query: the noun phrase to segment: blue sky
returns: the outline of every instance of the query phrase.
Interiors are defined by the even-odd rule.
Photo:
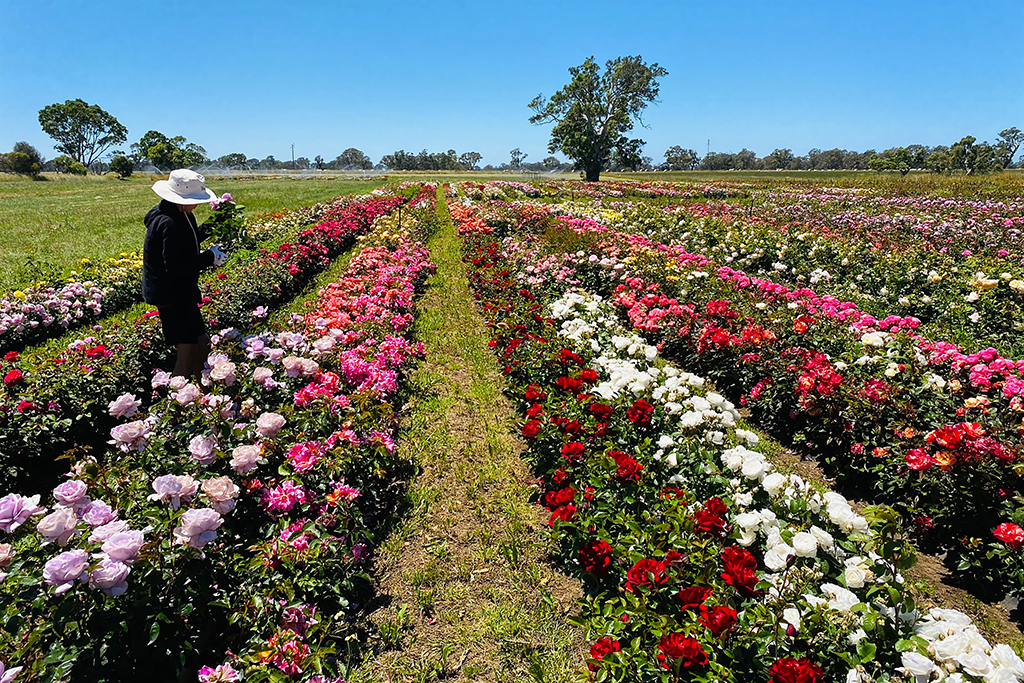
[[[949,144],[968,134],[991,141],[1007,126],[1024,127],[1024,52],[1020,46],[1024,0],[818,1],[584,2],[488,2],[306,1],[0,0],[0,151],[24,139],[49,158],[56,155],[36,116],[41,107],[77,97],[104,108],[128,128],[128,144],[152,129],[203,145],[211,157],[239,151],[253,157],[290,158],[292,142],[297,156],[332,158],[348,147],[359,147],[375,161],[396,149],[479,151],[487,164],[507,162],[511,148],[520,147],[532,162],[547,156],[548,127],[529,124],[527,103],[538,93],[549,95],[568,81],[568,69],[592,55],[600,62],[622,55],[639,55],[666,68],[659,103],[646,110],[645,153],[659,162],[670,145],[731,153],[747,147],[762,156],[781,146],[803,155],[810,148],[881,149],[904,144]]]

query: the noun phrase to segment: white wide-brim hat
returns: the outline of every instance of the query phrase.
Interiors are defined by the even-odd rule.
[[[205,176],[189,169],[177,169],[170,172],[169,180],[160,180],[155,182],[152,188],[157,195],[170,202],[182,205],[197,205],[218,199],[217,194],[205,187]]]

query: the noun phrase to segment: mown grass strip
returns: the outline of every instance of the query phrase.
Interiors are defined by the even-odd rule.
[[[522,445],[510,432],[512,412],[502,393],[502,381],[488,343],[490,334],[475,308],[461,259],[461,249],[442,196],[438,197],[439,229],[428,245],[438,269],[422,302],[415,332],[426,346],[427,361],[412,375],[413,399],[402,426],[400,448],[422,471],[408,491],[409,518],[388,539],[375,565],[382,594],[372,620],[376,625],[372,654],[348,680],[358,682],[453,680],[570,681],[585,669],[582,635],[567,619],[577,611],[580,584],[555,572],[547,560],[548,540],[537,530],[544,526],[529,498],[528,470],[520,457]]]

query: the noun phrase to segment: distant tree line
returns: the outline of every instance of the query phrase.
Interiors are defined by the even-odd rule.
[[[776,149],[764,157],[759,157],[752,151],[745,148],[736,153],[710,152],[702,158],[693,150],[672,146],[664,154],[665,162],[657,167],[658,170],[855,170],[895,171],[904,175],[913,170],[926,170],[938,173],[963,173],[971,175],[1021,166],[1021,162],[1014,163],[1014,157],[1024,141],[1024,133],[1015,127],[1000,131],[995,143],[980,142],[972,136],[967,136],[948,146],[911,145],[884,150],[880,153],[872,149],[861,152],[842,149],[823,150],[815,148],[802,156],[795,156],[791,149]]]

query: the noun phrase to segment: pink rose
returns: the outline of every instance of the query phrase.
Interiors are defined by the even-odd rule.
[[[223,519],[219,513],[209,507],[200,509],[190,509],[183,514],[180,520],[180,524],[173,532],[176,543],[187,545],[198,550],[202,549],[206,544],[215,539],[217,530],[223,523]]]
[[[202,490],[211,503],[211,508],[222,514],[228,513],[235,505],[235,499],[240,490],[228,476],[224,476],[206,480],[202,482]]]
[[[197,435],[190,440],[189,447],[189,451],[192,457],[200,464],[206,466],[212,464],[217,459],[217,454],[215,450],[218,446],[217,442],[214,438],[209,436]]]
[[[199,387],[192,383],[188,383],[172,396],[179,404],[184,405],[190,404],[200,398],[202,393]]]
[[[114,417],[123,418],[128,418],[133,416],[137,411],[141,405],[141,401],[137,400],[133,394],[126,393],[109,403],[109,414]]]
[[[271,412],[261,414],[256,423],[256,431],[259,436],[266,438],[272,438],[276,436],[280,430],[285,425],[286,420],[282,415]]]
[[[66,545],[75,532],[78,521],[77,516],[72,508],[61,506],[57,506],[54,511],[42,518],[37,525],[37,531],[46,538],[47,542],[56,542],[62,546]]]
[[[6,569],[11,563],[15,555],[14,547],[10,544],[4,543],[0,545],[0,569]]]
[[[152,485],[155,492],[147,498],[154,501],[165,501],[169,503],[172,509],[177,510],[182,501],[186,502],[198,491],[198,482],[189,475],[169,475],[161,476],[154,480]]]
[[[210,371],[210,379],[214,381],[223,383],[227,386],[231,386],[235,382],[236,376],[236,365],[231,361],[223,360],[216,363]]]
[[[231,467],[239,474],[244,474],[256,469],[258,461],[261,455],[261,450],[259,446],[253,445],[243,445],[235,448],[232,452],[232,458],[230,462]]]

